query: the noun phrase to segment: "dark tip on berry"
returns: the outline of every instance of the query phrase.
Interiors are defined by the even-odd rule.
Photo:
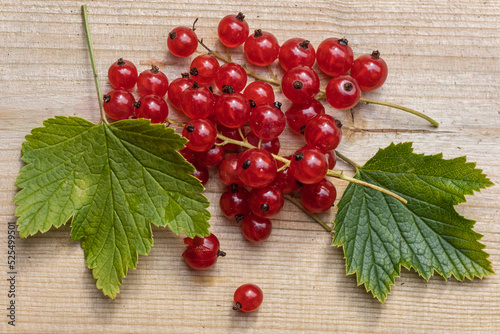
[[[296,152],[294,156],[295,160],[295,161],[299,161],[302,160],[304,156],[303,152],[298,152],[297,154]]]
[[[282,103],[281,102],[275,101],[273,104],[277,109],[281,110]]]
[[[255,108],[256,107],[256,103],[252,100],[251,99],[249,100],[250,106],[251,108]]]
[[[309,40],[305,40],[299,44],[299,48],[300,47],[304,49],[308,49],[309,47],[310,42]]]
[[[185,72],[183,73],[181,73],[181,77],[184,78],[189,78],[189,73]]]
[[[244,219],[244,215],[242,214],[238,214],[236,215],[235,216],[236,222],[239,222]]]
[[[151,70],[152,73],[158,73],[159,71],[159,67],[153,64]]]
[[[198,72],[197,68],[193,67],[194,68],[191,68],[189,73],[193,76],[198,76]]]
[[[297,80],[293,82],[293,87],[296,89],[302,89],[303,87],[303,83],[301,81]]]
[[[236,193],[239,192],[238,188],[238,184],[232,183],[230,186],[231,191],[232,193]]]
[[[192,124],[190,124],[186,126],[186,129],[188,133],[192,133],[195,129],[195,126]]]
[[[300,129],[300,133],[303,134],[305,133],[305,130],[306,126],[302,126]]]
[[[176,38],[177,34],[175,31],[169,33],[169,38],[172,40]]]
[[[218,250],[217,256],[220,257],[225,257],[226,255],[226,253],[224,251]]]
[[[107,103],[109,102],[111,98],[110,95],[107,94],[103,96],[103,100],[106,104]]]
[[[232,86],[233,85],[224,85],[222,88],[222,92],[225,94],[234,94],[235,92]]]
[[[374,50],[371,55],[373,58],[378,59],[380,58],[380,52],[378,50]]]
[[[300,188],[301,187],[304,186],[302,185],[304,184],[299,181],[297,179],[296,182]]]
[[[348,44],[348,40],[346,38],[342,38],[338,40],[339,44],[341,44],[343,46],[347,46]]]
[[[141,106],[141,102],[137,101],[135,102],[133,102],[133,106],[136,108],[139,108]]]
[[[244,169],[248,169],[250,167],[251,163],[251,161],[249,160],[245,160],[242,165],[243,170]]]
[[[341,122],[342,121],[336,120],[335,119],[335,123],[338,128],[341,129],[343,125]]]
[[[258,29],[254,31],[254,36],[255,38],[259,38],[259,37],[263,36],[262,31],[261,29]]]
[[[239,310],[242,306],[238,301],[235,305],[234,307],[233,305],[233,310]]]
[[[201,87],[199,86],[197,81],[194,81],[193,86],[192,84],[192,88],[197,89]]]
[[[350,82],[345,82],[343,86],[344,90],[348,92],[350,92],[354,87],[354,85]]]
[[[266,203],[264,203],[260,205],[260,207],[261,211],[266,212],[270,209],[269,205]]]
[[[123,58],[119,58],[117,62],[117,65],[121,66],[125,65],[125,60],[124,62]]]
[[[240,21],[244,21],[245,15],[243,13],[239,12],[236,16],[236,19]]]

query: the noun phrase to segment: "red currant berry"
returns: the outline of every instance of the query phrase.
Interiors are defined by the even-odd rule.
[[[193,153],[189,148],[185,147],[184,148],[178,151],[186,160],[186,161],[190,162],[192,160],[193,154]]]
[[[188,122],[186,124],[182,132],[182,136],[189,140],[186,144],[186,147],[195,152],[201,152],[209,150],[210,148],[214,146],[217,134],[216,130],[212,122],[206,119],[202,118],[192,119]]]
[[[244,43],[247,38],[249,34],[249,28],[248,23],[244,19],[245,17],[241,12],[236,15],[228,15],[221,19],[218,25],[218,35],[220,40],[223,45],[233,48],[238,46]]]
[[[243,93],[248,99],[253,101],[258,106],[264,104],[272,104],[275,100],[275,96],[274,91],[272,86],[265,82],[261,81],[255,81],[247,85]]]
[[[278,154],[280,149],[280,142],[278,137],[275,138],[271,140],[263,140],[260,142],[260,148],[272,154]],[[256,147],[258,147],[259,145],[260,138],[256,136],[253,132],[249,132],[246,136],[247,142]]]
[[[219,165],[219,177],[222,183],[226,185],[236,184],[241,185],[243,184],[239,178],[237,172],[238,160],[241,155],[235,154],[226,157]]]
[[[313,184],[306,184],[302,187],[301,194],[302,203],[307,212],[314,213],[321,213],[329,210],[333,205],[335,201],[337,195],[335,186],[331,182],[326,179],[322,179],[320,182]]]
[[[327,159],[328,165],[328,169],[334,169],[335,165],[336,167],[337,157],[335,151],[329,151],[331,152],[326,152],[325,155]]]
[[[377,51],[373,51],[372,55],[363,55],[357,58],[354,62],[351,71],[351,77],[355,79],[362,91],[372,91],[382,86],[386,79],[388,74],[388,70],[386,62],[380,57],[380,53]]]
[[[139,99],[139,101],[135,104],[136,108],[135,114],[137,118],[143,118],[150,119],[152,123],[164,123],[168,115],[168,106],[164,99],[155,95],[145,95]]]
[[[282,79],[281,86],[282,92],[288,99],[294,103],[305,103],[314,98],[317,93],[319,92],[320,84],[319,78],[317,74],[312,68],[304,66],[299,66],[293,68],[285,73]]]
[[[263,293],[261,289],[257,285],[253,284],[244,284],[237,289],[234,294],[234,301],[235,305],[232,310],[240,310],[244,312],[251,312],[257,310],[262,303],[263,299]]]
[[[341,110],[345,110],[349,109],[353,107],[358,103],[360,99],[361,93],[360,89],[356,81],[351,76],[347,75],[343,75],[336,77],[332,78],[329,82],[326,89],[326,97],[327,101],[333,108]]]
[[[352,50],[348,44],[348,41],[344,38],[341,39],[329,38],[323,41],[318,47],[316,54],[317,63],[321,70],[326,74],[332,76],[337,76],[346,73],[351,67],[353,63],[353,54]]]
[[[243,94],[235,92],[234,91],[231,86],[225,86],[223,90],[223,94],[218,98],[215,107],[215,115],[218,123],[229,128],[238,128],[244,125],[249,120],[250,114],[250,104],[247,98]]]
[[[225,156],[225,149],[221,146],[215,145],[207,151],[201,152],[193,152],[193,159],[199,163],[203,166],[207,168],[217,167],[221,163]]]
[[[139,92],[141,96],[150,95],[150,94],[162,97],[167,93],[168,89],[169,82],[167,77],[164,73],[160,71],[158,67],[153,64],[151,69],[143,71],[139,76],[137,82],[137,87]]]
[[[204,186],[205,186],[209,179],[209,172],[207,168],[194,161],[191,161],[191,164],[195,167],[195,171],[192,175],[200,180],[201,184]]]
[[[241,227],[242,233],[246,239],[252,242],[257,243],[262,242],[268,239],[272,231],[272,224],[271,220],[253,214],[249,214],[244,216],[244,218],[241,223]]]
[[[203,238],[196,236],[193,238],[184,238],[184,244],[188,245],[188,248],[184,251],[182,255],[188,265],[192,268],[196,270],[206,270],[213,266],[216,262],[219,256],[225,256],[225,253],[219,250],[220,245],[219,241],[215,235],[211,234],[207,237]]]
[[[228,63],[221,66],[217,72],[215,76],[215,83],[219,90],[223,91],[223,86],[227,86],[231,85],[235,92],[241,92],[245,88],[247,81],[247,76],[246,72],[243,67],[238,64],[234,63]]]
[[[107,116],[115,120],[121,120],[129,118],[134,112],[134,106],[135,100],[133,95],[129,92],[124,90],[118,89],[114,89],[109,92],[103,96],[103,104],[104,110]]]
[[[201,85],[207,85],[211,83],[215,78],[216,73],[219,69],[219,63],[217,59],[213,56],[209,55],[200,55],[193,59],[190,68],[190,77]]]
[[[272,140],[278,137],[283,131],[286,125],[285,116],[281,109],[281,103],[276,102],[272,105],[268,104],[261,105],[253,109],[250,116],[249,123],[252,132],[258,137],[264,140]]]
[[[316,58],[315,50],[308,40],[305,40],[301,38],[292,38],[283,43],[280,49],[279,56],[279,62],[282,68],[286,71],[298,66],[306,66],[311,67],[314,65]]]
[[[213,95],[210,90],[206,87],[202,87],[198,86],[196,80],[192,86],[192,87],[185,89],[182,95],[182,112],[190,118],[207,118],[213,114],[215,103],[215,99]]]
[[[192,29],[187,27],[181,26],[173,29],[169,34],[167,41],[167,46],[170,51],[174,56],[181,57],[187,57],[194,53],[198,45],[197,37],[195,33]]]
[[[321,114],[325,114],[325,109],[323,105],[317,99],[312,99],[307,102],[302,104],[297,104],[293,103],[288,109],[285,114],[289,128],[294,132],[298,134],[304,134],[305,129],[308,122],[314,117]]]
[[[244,47],[244,52],[248,61],[253,64],[259,66],[268,66],[276,60],[278,56],[280,47],[278,42],[274,35],[268,32],[263,31],[258,29],[251,35],[246,39]]]
[[[307,146],[298,150],[293,156],[291,160],[290,168],[293,176],[300,182],[304,184],[312,184],[318,182],[325,177],[328,170],[328,163],[324,154],[317,148]]]
[[[221,211],[225,217],[232,219],[240,219],[244,216],[250,213],[249,205],[248,204],[249,192],[243,187],[239,186],[236,184],[231,184],[222,194],[219,202]]]
[[[276,162],[269,152],[262,149],[256,149],[258,148],[248,150],[242,153],[238,161],[237,173],[241,181],[247,186],[255,188],[261,188],[270,184],[275,178],[277,173]]]
[[[251,190],[248,200],[250,211],[256,215],[265,218],[269,218],[275,215],[280,212],[284,204],[284,199],[282,190],[276,187],[272,186],[267,186],[262,188],[255,188]]]
[[[311,119],[305,129],[304,137],[308,146],[312,146],[318,148],[324,153],[334,150],[339,144],[342,138],[341,123],[340,121],[336,120],[331,116],[326,114],[321,114]]]
[[[296,191],[300,189],[300,185],[292,174],[289,166],[279,171],[275,179],[271,184],[271,185],[281,189],[284,194],[289,193]],[[278,168],[283,167],[283,162],[277,161]],[[293,158],[289,156],[284,158],[291,160]]]
[[[193,86],[194,82],[193,80],[189,79],[189,74],[183,73],[181,78],[178,78],[172,81],[169,87],[168,92],[168,99],[173,107],[179,110],[182,110],[182,100],[183,92],[187,89]]]
[[[113,63],[110,67],[108,71],[108,78],[112,87],[116,89],[130,90],[134,87],[137,81],[138,77],[138,73],[135,65],[131,62],[120,57],[117,62]]]
[[[222,125],[218,124],[217,127],[218,132],[222,135],[231,139],[237,140],[240,141],[242,140],[241,136],[238,130],[238,128],[228,128]],[[241,148],[242,147],[237,144],[228,143],[228,144],[223,145],[225,151],[229,153],[237,153],[241,152]],[[223,142],[223,140],[221,139],[217,139],[218,144]]]

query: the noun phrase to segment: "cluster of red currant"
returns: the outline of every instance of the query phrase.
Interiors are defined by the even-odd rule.
[[[316,98],[320,92],[320,78],[312,67],[316,62],[321,71],[332,77],[324,91],[327,102],[333,107],[340,110],[350,109],[360,101],[361,91],[374,90],[383,84],[387,76],[387,67],[377,51],[354,60],[353,53],[346,39],[328,38],[321,43],[316,51],[309,41],[299,38],[292,38],[280,46],[277,40],[271,33],[259,30],[249,35],[249,28],[243,14],[225,16],[218,25],[218,36],[223,45],[233,48],[244,44],[244,53],[249,62],[257,66],[268,66],[277,59],[285,72],[280,83],[283,95],[292,102],[286,113],[281,110],[281,103],[275,101],[274,88],[266,82],[256,81],[247,85],[247,69],[233,62],[222,64],[211,54],[202,54],[192,60],[189,72],[169,83],[167,77],[155,66],[138,75],[135,66],[129,61],[120,59],[109,68],[108,77],[114,89],[104,96],[104,109],[109,117],[118,120],[131,117],[151,119],[152,123],[167,123],[168,107],[163,97],[167,94],[171,106],[183,112],[189,118],[181,133],[188,141],[181,153],[196,169],[195,175],[204,185],[208,180],[208,168],[218,167],[220,179],[227,187],[220,197],[220,209],[225,216],[240,222],[243,235],[251,242],[262,242],[268,238],[272,229],[270,218],[276,215],[284,206],[284,194],[297,192],[300,188],[303,207],[310,213],[326,212],[336,200],[336,188],[326,177],[328,169],[333,169],[336,163],[335,149],[342,139],[341,123],[326,113],[323,105]],[[204,238],[184,239],[189,246],[183,255],[187,263],[195,270],[209,269],[224,252],[219,251],[219,242],[214,235]],[[171,53],[178,57],[187,57],[195,52],[199,42],[193,28],[176,27],[168,34],[167,45]],[[279,156],[280,143],[278,139],[287,124],[292,132],[304,135],[306,145],[287,158]],[[141,97],[137,102],[129,91],[136,84]],[[234,300],[243,311],[248,309],[242,302]]]

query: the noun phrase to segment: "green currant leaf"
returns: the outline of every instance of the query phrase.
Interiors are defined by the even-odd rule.
[[[144,255],[148,254],[153,243],[150,223],[160,226],[167,226],[176,234],[183,232],[190,237],[208,235],[210,213],[206,209],[210,203],[201,193],[204,189],[198,179],[190,175],[195,169],[176,150],[183,148],[186,140],[164,125],[151,125],[148,120],[124,120],[109,125],[102,123],[97,125],[77,117],[56,117],[45,121],[43,127],[33,129],[23,145],[22,158],[25,163],[15,184],[21,189],[14,199],[19,206],[16,211],[18,226],[21,238],[47,231],[53,226],[58,227],[72,219],[72,239],[81,241],[87,263],[97,281],[97,286],[106,295],[115,298],[127,270],[135,268],[139,254]]]
[[[347,274],[356,273],[358,284],[364,284],[367,290],[381,301],[385,301],[395,277],[400,275],[401,265],[408,269],[413,268],[427,281],[435,270],[446,279],[453,276],[459,280],[472,279],[476,276],[481,278],[493,273],[491,264],[487,259],[489,255],[482,250],[485,246],[477,241],[483,236],[471,230],[475,221],[464,218],[455,211],[454,205],[466,201],[465,196],[481,189],[492,185],[485,175],[471,163],[467,163],[464,156],[450,160],[444,160],[441,154],[429,156],[413,153],[411,143],[403,143],[382,149],[359,170],[355,178],[383,187],[403,197],[408,201],[406,205],[394,198],[372,189],[354,184],[348,186],[338,206],[333,244],[343,248],[347,266]]]

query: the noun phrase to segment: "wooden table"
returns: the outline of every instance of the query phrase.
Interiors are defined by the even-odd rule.
[[[129,271],[116,301],[103,296],[86,266],[80,244],[71,240],[69,225],[30,238],[16,240],[16,327],[8,326],[7,223],[15,221],[13,199],[17,189],[14,182],[22,165],[19,152],[25,136],[45,119],[58,115],[77,116],[98,122],[99,114],[80,10],[81,2],[0,0],[0,247],[2,255],[0,281],[0,328],[1,332],[86,333],[96,332],[117,333],[229,333],[348,332],[500,332],[500,277],[494,275],[482,280],[459,282],[435,276],[427,282],[412,271],[404,270],[384,305],[356,284],[355,276],[346,276],[342,249],[330,246],[331,236],[289,202],[274,222],[273,235],[265,244],[255,246],[243,240],[238,225],[222,216],[217,204],[222,188],[213,171],[205,193],[211,202],[213,232],[218,235],[228,256],[208,272],[195,272],[187,268],[180,255],[184,248],[182,237],[160,228],[153,228],[155,244],[149,256],[140,257],[137,269]],[[167,63],[164,69],[171,81],[188,68],[191,59],[176,59],[166,52],[166,35],[174,26],[191,24],[198,16],[197,33],[207,44],[223,51],[216,38],[216,26],[222,16],[240,11],[245,13],[252,29],[263,28],[275,34],[280,42],[292,37],[306,37],[315,47],[326,37],[346,37],[357,56],[378,49],[389,65],[390,75],[383,88],[365,96],[402,104],[419,110],[438,120],[441,126],[436,130],[419,118],[387,107],[361,104],[347,112],[327,110],[345,124],[344,137],[339,149],[357,162],[364,163],[380,148],[395,142],[413,141],[416,152],[430,154],[443,152],[445,159],[465,155],[487,174],[494,183],[500,184],[500,3],[495,0],[406,1],[398,0],[376,1],[240,1],[200,0],[190,1],[89,1],[89,12],[98,69],[104,91],[110,88],[105,78],[109,65],[120,56],[142,64],[154,60]],[[472,197],[456,209],[466,217],[477,220],[475,230],[482,235],[495,270],[500,262],[500,186],[493,186]],[[232,294],[236,287],[245,282],[259,283],[265,293],[265,302],[257,313],[247,314],[232,311]],[[289,154],[303,143],[298,136],[286,133],[282,143],[282,153]],[[242,49],[236,49],[232,59],[242,63]],[[330,223],[336,214],[334,209],[321,217]],[[337,168],[351,175],[350,167],[340,162]],[[345,182],[334,180],[340,193],[345,189]],[[273,69],[281,75],[278,64]],[[149,66],[139,65],[141,71]]]

